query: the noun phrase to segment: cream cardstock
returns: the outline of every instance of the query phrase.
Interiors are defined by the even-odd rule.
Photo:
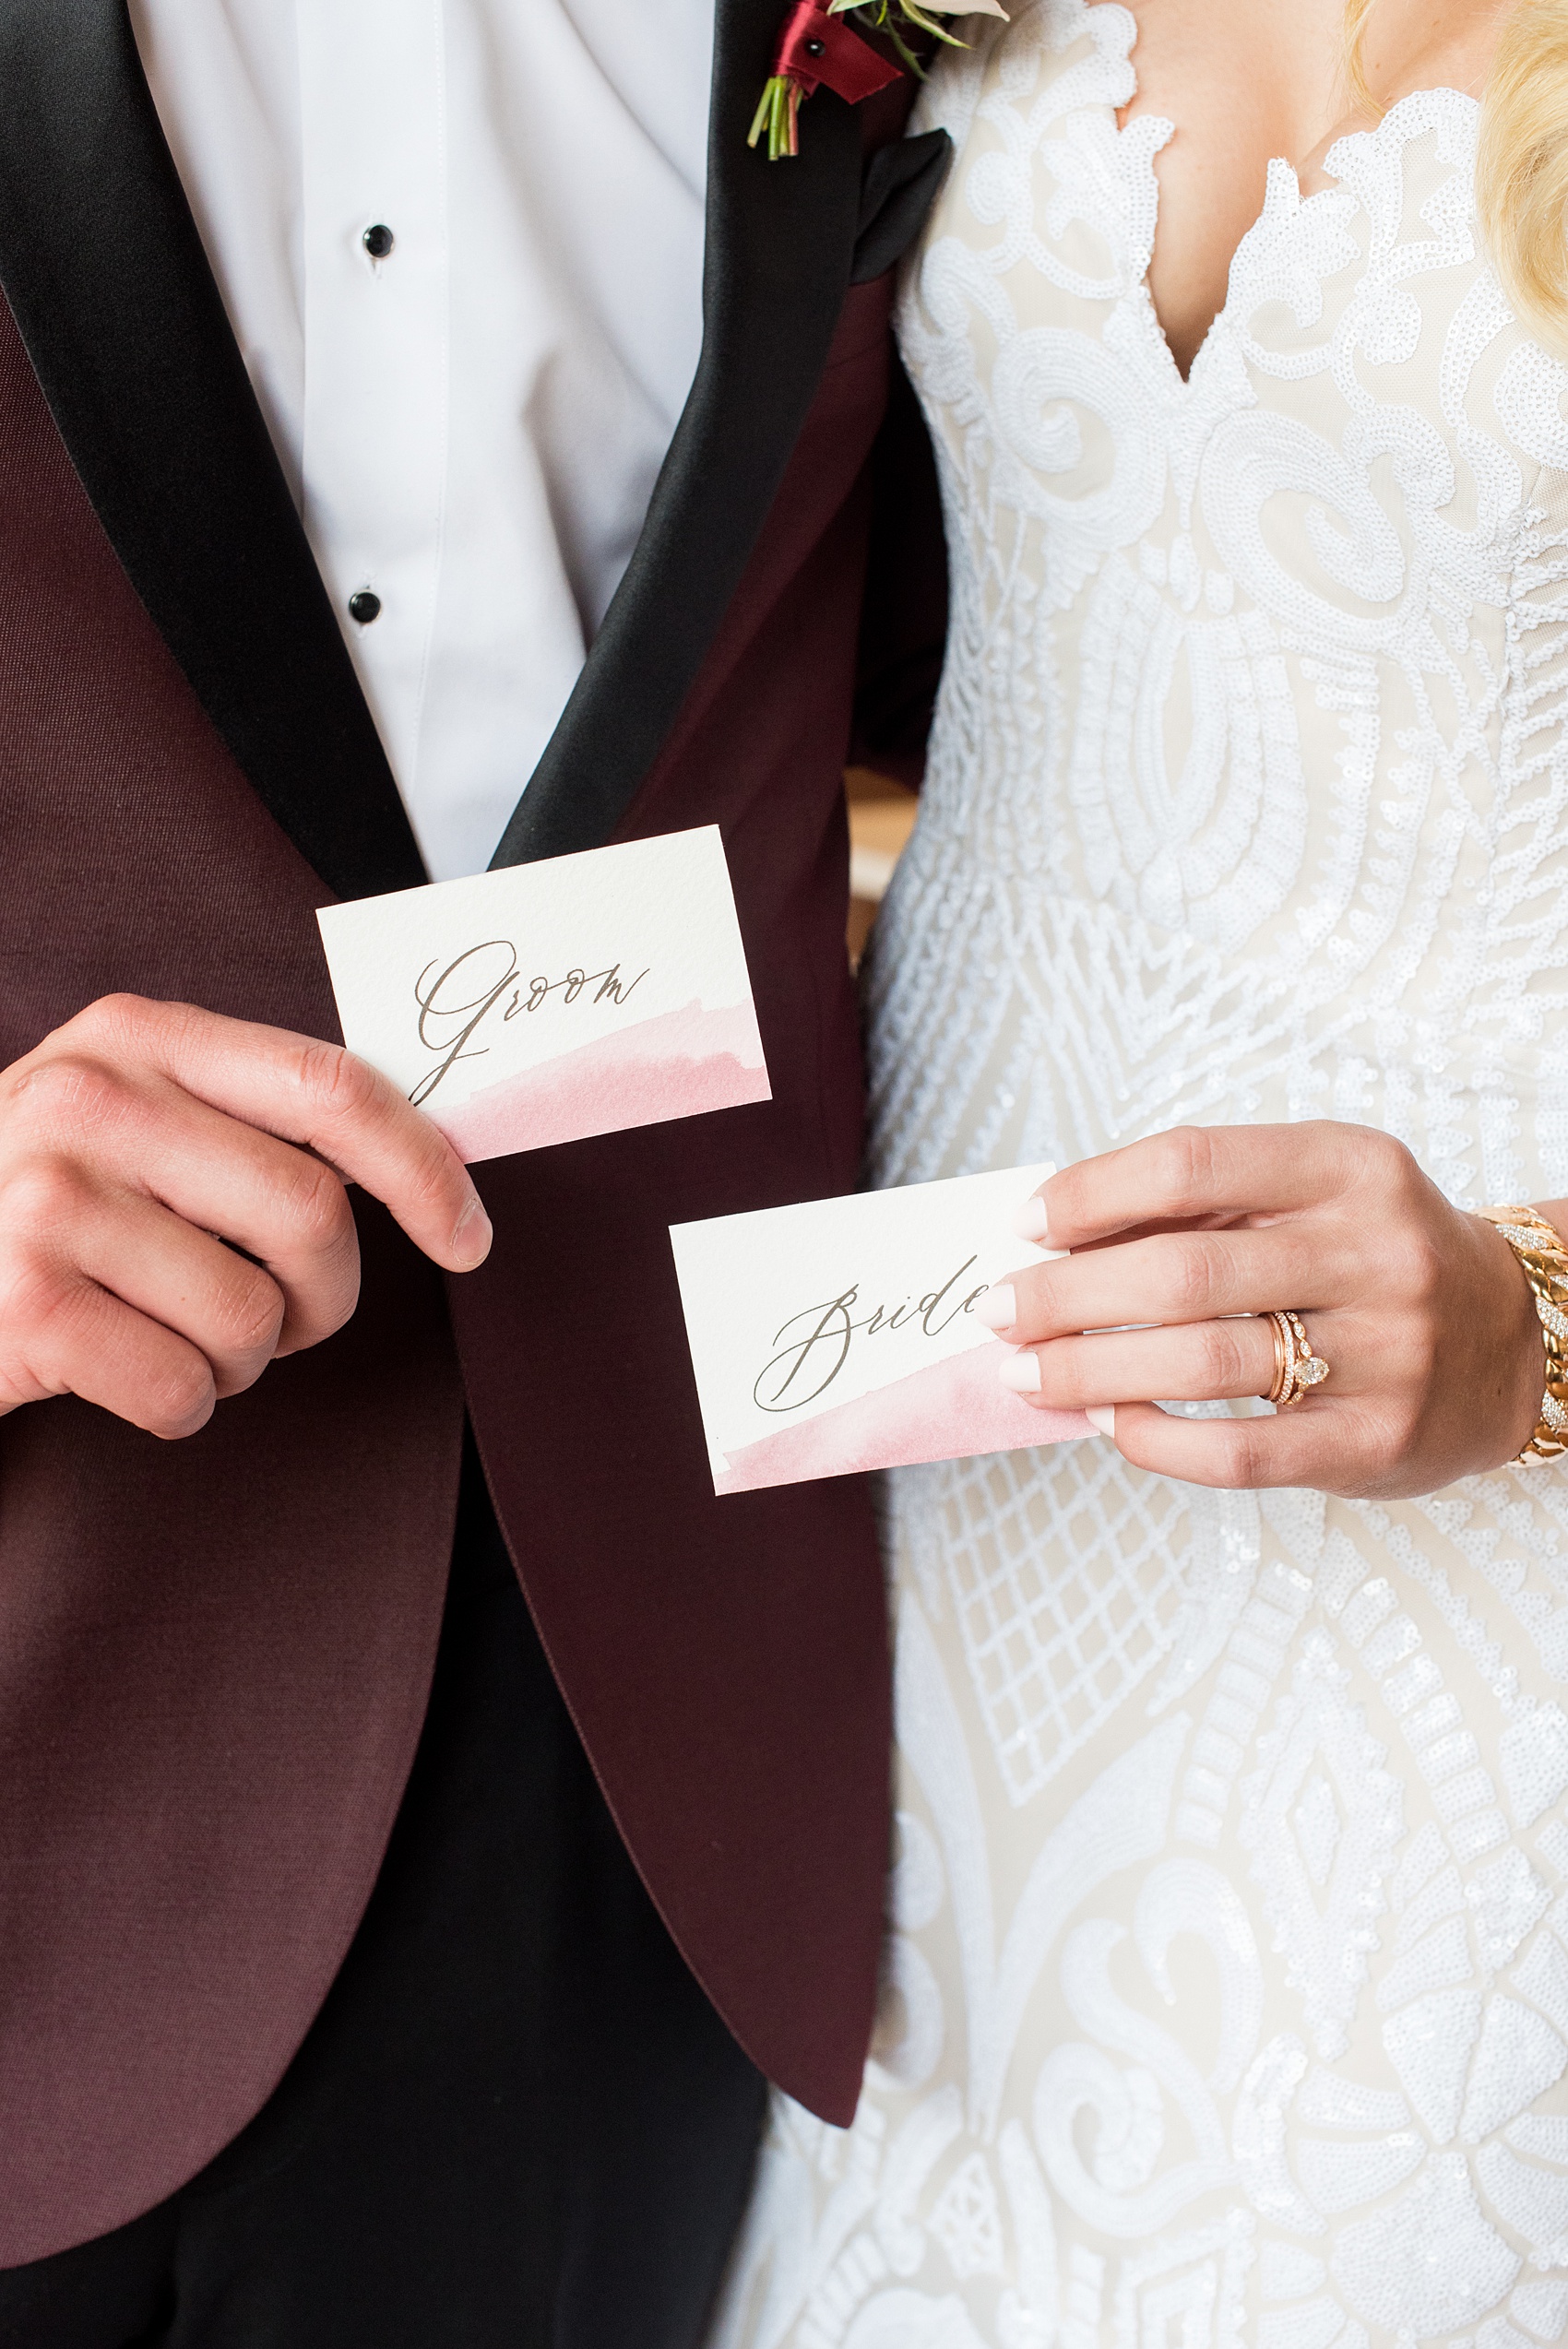
[[[439,1125],[467,1162],[772,1097],[720,833],[711,825],[327,908],[317,914],[347,1046],[386,1074]]]
[[[673,1226],[671,1233],[715,1488],[720,1494],[864,1469],[1031,1446],[1092,1432],[1081,1413],[1039,1412],[998,1382],[1004,1348],[971,1311],[991,1285],[1047,1253],[1017,1237],[1011,1216],[1053,1169],[1045,1164]]]

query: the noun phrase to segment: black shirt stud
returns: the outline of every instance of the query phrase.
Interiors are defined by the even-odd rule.
[[[370,624],[377,618],[382,609],[381,599],[371,589],[360,589],[350,597],[348,607],[351,618],[362,626]]]
[[[377,223],[365,228],[362,239],[363,247],[372,258],[378,261],[386,258],[394,250],[395,239],[392,230],[384,223]]]

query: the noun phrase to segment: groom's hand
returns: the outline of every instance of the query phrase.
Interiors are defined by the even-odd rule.
[[[492,1228],[467,1170],[435,1126],[371,1067],[333,1044],[184,1006],[118,994],[94,1003],[0,1074],[0,1412],[69,1391],[165,1439],[193,1433],[208,1420],[217,1400],[250,1386],[271,1359],[318,1343],[346,1323],[357,1301],[360,1272],[356,1229],[344,1185],[352,1180],[384,1203],[417,1246],[444,1269],[472,1270],[488,1254]]]

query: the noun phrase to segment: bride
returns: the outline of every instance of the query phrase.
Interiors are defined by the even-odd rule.
[[[942,461],[956,590],[954,630],[922,814],[878,929],[869,992],[875,1182],[893,1185],[1047,1157],[1069,1169],[1021,1206],[1021,1232],[1071,1251],[996,1291],[1000,1375],[1045,1405],[1093,1406],[1098,1440],[895,1474],[885,1495],[897,1638],[897,1845],[885,2014],[854,2129],[838,2133],[780,2104],[715,2339],[725,2349],[1358,2349],[1435,2342],[1523,2349],[1568,2334],[1568,1464],[1515,1465],[1525,1445],[1559,1449],[1536,1305],[1567,1293],[1550,1231],[1473,1211],[1527,1200],[1567,1233],[1568,952],[1568,10],[1563,0],[1025,0],[1009,23],[970,19],[921,103],[957,157],[901,296],[901,338]],[[1306,1349],[1319,1382],[1273,1415],[1260,1403]]]

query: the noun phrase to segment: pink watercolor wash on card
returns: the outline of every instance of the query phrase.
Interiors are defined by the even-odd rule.
[[[715,1477],[715,1490],[721,1495],[864,1470],[1017,1449],[1088,1436],[1096,1432],[1082,1413],[1036,1409],[998,1382],[1001,1343],[987,1343],[939,1362],[810,1419],[794,1423],[731,1454],[727,1472]]]
[[[709,1011],[695,1001],[682,1009],[646,1020],[481,1090],[447,1110],[437,1097],[426,1110],[467,1163],[772,1098],[754,1009],[748,1003]]]

